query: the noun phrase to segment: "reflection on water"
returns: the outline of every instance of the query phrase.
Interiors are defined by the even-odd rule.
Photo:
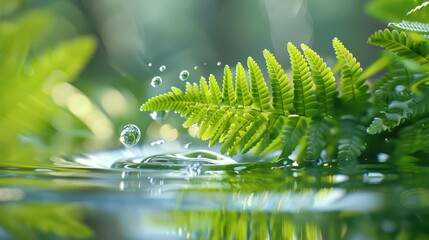
[[[55,159],[56,167],[22,168],[2,166],[0,170],[0,239],[167,239],[427,239],[429,235],[429,183],[425,174],[429,170],[424,167],[416,169],[384,165],[369,165],[353,169],[341,168],[329,165],[302,169],[294,167],[283,168],[270,166],[255,168],[237,163],[232,160],[207,151],[193,151],[185,153],[136,158],[115,162],[112,169],[85,165],[84,156]],[[171,168],[162,167],[169,164]]]

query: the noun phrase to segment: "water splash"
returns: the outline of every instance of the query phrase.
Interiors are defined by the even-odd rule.
[[[237,162],[232,159],[217,153],[206,150],[195,150],[187,152],[172,154],[160,154],[146,157],[142,159],[136,158],[128,160],[119,160],[112,164],[112,168],[116,168],[143,169],[152,169],[175,170],[179,170],[179,172],[188,174],[188,167],[194,165],[195,168],[198,164],[201,166],[200,175],[205,169],[209,170],[214,168],[217,166],[236,164]],[[194,163],[199,163],[195,166]]]
[[[184,146],[184,148],[189,149],[192,143],[193,142],[188,142],[190,143],[186,143]]]
[[[195,162],[187,166],[187,172],[189,176],[194,177],[201,175],[201,174],[203,171],[203,165],[199,162]]]
[[[151,83],[152,87],[159,87],[157,86],[161,85],[162,81],[162,78],[159,76],[156,76],[152,78]]]
[[[179,75],[179,79],[182,81],[186,81],[189,77],[189,71],[185,70],[182,70]]]
[[[151,146],[158,146],[164,144],[164,140],[160,139],[162,140],[158,140],[150,143]]]
[[[140,129],[135,125],[133,124],[127,124],[129,125],[125,125],[122,130],[120,136],[120,141],[123,145],[127,147],[129,146],[133,146],[137,144],[139,142],[141,135]]]

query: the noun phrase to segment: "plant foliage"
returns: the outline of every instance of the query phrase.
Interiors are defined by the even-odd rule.
[[[279,159],[292,158],[300,163],[311,163],[323,161],[338,161],[341,165],[354,164],[360,159],[375,158],[378,152],[396,147],[397,155],[421,152],[428,154],[429,145],[426,123],[429,119],[429,43],[425,36],[429,31],[428,23],[420,21],[425,16],[421,12],[428,5],[426,1],[407,13],[415,20],[389,24],[394,30],[379,30],[370,37],[368,43],[384,48],[386,52],[367,71],[363,71],[359,63],[350,51],[336,38],[332,41],[340,73],[336,76],[320,56],[308,46],[302,44],[299,49],[290,42],[287,46],[291,67],[291,77],[287,76],[273,54],[267,50],[262,51],[265,59],[267,82],[259,65],[249,56],[246,71],[240,62],[235,66],[235,76],[229,66],[225,66],[222,84],[220,87],[214,75],[210,75],[208,82],[202,77],[199,84],[187,82],[185,92],[175,87],[168,93],[151,98],[140,107],[143,111],[176,111],[186,118],[184,127],[189,127],[195,124],[199,127],[199,137],[210,140],[210,146],[217,142],[222,144],[221,152],[233,155],[253,149],[259,154],[265,154],[271,151],[282,150]],[[385,74],[376,81],[371,83],[367,79],[381,71]],[[397,147],[401,145],[414,147]],[[379,142],[387,142],[383,146]]]

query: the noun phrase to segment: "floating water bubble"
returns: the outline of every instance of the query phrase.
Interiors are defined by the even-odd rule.
[[[120,136],[120,142],[125,146],[132,146],[138,143],[140,139],[141,135],[140,129],[135,125],[133,124],[127,124],[129,125],[125,125],[122,130]]]
[[[159,76],[156,76],[152,78],[151,83],[152,87],[159,87],[157,86],[161,85],[162,81],[162,78]]]
[[[384,153],[378,153],[377,156],[377,161],[380,162],[386,162],[389,158],[390,156],[388,154]]]
[[[162,111],[155,111],[150,113],[150,116],[153,120],[158,121],[164,120],[168,115],[168,111],[160,110]]]
[[[151,67],[152,65],[152,63],[148,63],[148,66]]]
[[[194,70],[197,70],[198,68],[198,66],[194,66]]]
[[[400,92],[402,92],[407,88],[403,85],[398,85],[396,86],[395,87],[395,91]]]
[[[151,142],[150,145],[152,146],[156,146],[164,144],[164,140],[156,140],[158,141]]]
[[[185,70],[182,70],[179,75],[179,79],[182,81],[186,81],[189,77],[189,71]]]
[[[221,66],[221,62],[217,62],[217,66]]]
[[[188,175],[192,177],[199,176],[202,172],[202,164],[199,162],[195,162],[187,166],[187,171]]]
[[[189,149],[192,143],[193,142],[188,142],[190,143],[186,143],[184,146],[184,148]]]
[[[159,67],[159,71],[162,72],[164,72],[166,70],[166,66],[164,65],[163,65]]]

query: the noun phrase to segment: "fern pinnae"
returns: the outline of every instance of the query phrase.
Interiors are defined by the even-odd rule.
[[[314,79],[316,90],[316,95],[319,103],[319,107],[323,109],[322,113],[329,116],[333,116],[335,108],[335,100],[337,96],[337,92],[335,79],[331,70],[319,55],[314,51],[310,48],[304,44],[302,44],[301,47],[308,62]]]
[[[210,103],[210,91],[205,78],[203,77],[201,77],[200,80],[200,90],[201,96],[200,94],[200,99],[202,103]]]
[[[403,22],[395,23],[389,23],[388,26],[393,28],[405,31],[409,31],[414,32],[421,34],[429,34],[429,24],[427,23],[415,22],[405,21],[401,21]]]
[[[404,32],[399,32],[396,30],[391,31],[387,29],[383,30],[380,30],[370,36],[368,42],[374,45],[382,47],[397,55],[397,56],[411,60],[423,66],[429,66],[429,61],[422,53],[420,48],[422,44],[428,44],[422,41],[415,40],[411,38]]]
[[[359,63],[354,57],[336,37],[333,41],[333,46],[335,50],[336,56],[338,60],[341,67],[340,90],[341,94],[340,98],[344,99],[346,101],[356,101],[362,98],[367,100],[366,94],[368,96],[368,87],[365,83],[365,79],[359,78],[363,71]]]
[[[209,77],[209,86],[210,90],[211,102],[213,104],[218,104],[218,105],[222,104],[222,94],[220,88],[214,75],[211,74]]]
[[[290,84],[284,71],[280,64],[277,61],[272,53],[267,50],[263,50],[263,55],[264,55],[272,89],[273,101],[273,106],[276,111],[282,114],[288,114],[293,108],[293,92],[292,85]]]
[[[287,47],[290,57],[293,78],[294,88],[294,107],[296,114],[311,117],[315,116],[319,114],[318,109],[318,105],[315,93],[315,87],[311,77],[310,71],[307,63],[304,58],[302,54],[292,43],[288,43]]]
[[[260,111],[270,111],[271,109],[270,96],[267,85],[264,79],[261,71],[258,65],[253,59],[249,57],[248,60],[248,65],[250,81],[250,85],[253,103],[254,103],[255,107],[260,109]]]
[[[244,107],[253,105],[252,104],[252,100],[248,87],[248,85],[244,68],[240,62],[236,66],[236,94],[237,104],[240,106],[244,106]]]
[[[298,145],[300,141],[304,136],[306,134],[306,130],[308,125],[308,119],[304,117],[298,116],[300,117],[293,117],[287,118],[284,128],[282,131],[282,140],[284,148],[283,149],[280,157],[282,158],[283,157],[287,158],[295,149]]]
[[[224,72],[222,88],[222,103],[226,105],[234,105],[236,101],[235,90],[234,92],[233,82],[233,78],[232,73],[228,65],[226,65],[224,69]]]
[[[322,118],[317,118],[319,119],[313,119],[310,124],[307,135],[307,148],[306,159],[309,160],[318,160],[320,157],[321,153],[323,149],[326,145],[326,139],[329,133],[330,127],[328,123],[329,122]]]

